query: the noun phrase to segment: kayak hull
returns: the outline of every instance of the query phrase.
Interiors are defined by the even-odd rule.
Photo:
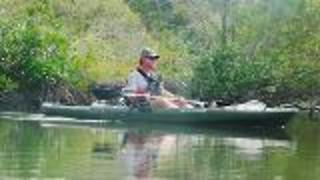
[[[165,109],[153,110],[149,112],[143,112],[135,110],[131,110],[127,107],[121,106],[111,106],[107,105],[99,106],[71,106],[46,104],[42,106],[42,112],[49,116],[57,116],[70,117],[80,119],[118,120],[132,122],[146,122],[150,123],[154,122],[159,123],[184,123],[207,124],[211,124],[241,125],[251,125],[258,126],[263,125],[278,126],[285,125],[296,113],[296,111],[290,110],[280,110],[258,111],[242,111],[218,109]]]

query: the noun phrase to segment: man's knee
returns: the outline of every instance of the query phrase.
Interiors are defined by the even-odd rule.
[[[165,99],[157,98],[159,99],[152,100],[151,103],[152,107],[157,108],[180,108],[177,105]]]

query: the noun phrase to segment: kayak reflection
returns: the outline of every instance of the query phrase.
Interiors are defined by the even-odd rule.
[[[119,156],[120,163],[124,172],[126,179],[151,179],[152,175],[152,171],[158,166],[159,158],[163,153],[169,152],[171,148],[175,145],[175,136],[166,135],[159,133],[154,133],[143,130],[136,130],[134,131],[129,131],[124,133],[121,147],[120,151]]]

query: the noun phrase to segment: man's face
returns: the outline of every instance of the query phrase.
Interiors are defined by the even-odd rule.
[[[156,62],[157,60],[151,57],[144,57],[143,62],[143,66],[149,69],[150,70],[155,70],[156,68],[156,66],[157,62]]]

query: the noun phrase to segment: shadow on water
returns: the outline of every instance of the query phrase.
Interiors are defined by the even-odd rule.
[[[315,179],[320,176],[319,168],[320,164],[320,124],[300,118],[284,129],[223,127],[180,125],[111,122],[107,123],[98,121],[93,123],[63,119],[59,120],[33,115],[33,120],[26,116],[17,116],[13,119],[0,120],[0,179],[7,179],[14,178],[18,179],[33,178],[37,179],[50,178],[73,179],[187,179],[241,179],[246,180],[261,179],[308,180]]]

